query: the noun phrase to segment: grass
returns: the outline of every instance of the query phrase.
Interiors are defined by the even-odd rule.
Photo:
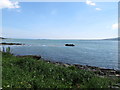
[[[92,72],[87,71],[78,69],[73,66],[65,67],[58,65],[53,64],[45,61],[43,60],[37,60],[30,57],[17,57],[9,53],[7,53],[3,52],[2,57],[2,62],[3,70],[2,74],[3,76],[2,87],[5,88],[107,88],[115,84],[116,82],[117,81],[107,77],[101,77],[97,76]]]

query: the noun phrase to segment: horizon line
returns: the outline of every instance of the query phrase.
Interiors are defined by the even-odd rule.
[[[3,37],[1,38],[14,39],[42,39],[55,40],[99,40],[108,39],[119,38],[119,36],[115,37],[111,37],[105,38],[15,38]],[[0,37],[1,37],[1,36],[0,35]]]

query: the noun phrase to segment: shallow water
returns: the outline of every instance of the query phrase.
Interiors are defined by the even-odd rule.
[[[72,64],[76,64],[87,65],[100,67],[114,69],[118,69],[118,41],[104,40],[52,40],[42,39],[44,40],[36,39],[5,39],[7,40],[3,40],[3,42],[7,42],[22,43],[26,45],[20,46],[15,46],[17,45],[11,46],[11,52],[16,55],[40,55],[45,59],[47,59],[53,61],[68,63]],[[73,47],[67,47],[63,45],[67,43],[72,43],[76,45]],[[6,45],[5,47],[7,47]]]

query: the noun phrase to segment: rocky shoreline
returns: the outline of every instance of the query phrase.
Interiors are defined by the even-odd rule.
[[[75,64],[71,64],[59,62],[55,62],[49,61],[46,60],[46,62],[52,63],[57,65],[61,65],[65,67],[69,67],[72,66],[79,69],[91,71],[98,75],[103,76],[111,76],[112,77],[113,76],[120,77],[120,70],[109,69],[103,68],[92,66],[85,65]]]
[[[52,63],[53,64],[62,66],[67,67],[71,67],[80,69],[85,70],[91,71],[100,76],[106,76],[115,77],[113,76],[118,77],[120,77],[120,70],[109,69],[103,68],[92,66],[85,65],[73,64],[64,63],[60,62],[56,62],[48,60],[46,60],[40,56],[34,55],[25,55],[23,56],[16,56],[19,57],[29,57],[33,58],[37,60],[41,60],[39,59],[46,61],[48,63]]]

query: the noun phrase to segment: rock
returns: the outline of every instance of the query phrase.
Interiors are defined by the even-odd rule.
[[[65,44],[65,46],[76,46],[73,44]]]
[[[110,71],[110,74],[115,75],[116,73],[116,71]]]
[[[66,67],[70,66],[71,65],[65,64],[62,65]]]
[[[0,45],[24,45],[26,44],[14,43],[8,43],[2,42],[4,43],[0,43]]]
[[[120,74],[117,74],[114,76],[119,77],[120,77]]]
[[[107,74],[101,71],[99,71],[98,74],[101,75],[105,75]]]
[[[116,74],[119,74],[120,76],[120,70],[118,70],[117,69]]]
[[[22,56],[16,56],[19,57],[30,57],[38,60],[41,59],[41,56],[31,55],[26,55]]]

